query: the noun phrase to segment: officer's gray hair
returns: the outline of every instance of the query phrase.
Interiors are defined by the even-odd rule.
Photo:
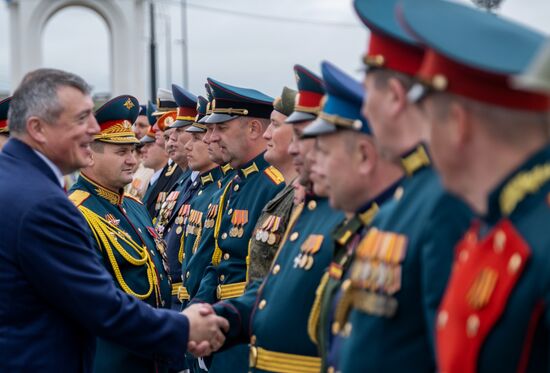
[[[57,93],[59,88],[67,86],[75,88],[88,96],[91,91],[91,87],[80,77],[71,73],[55,69],[38,69],[25,75],[21,83],[14,93],[11,100],[9,109],[8,118],[10,133],[14,135],[22,134],[26,132],[26,123],[29,118],[33,116],[39,117],[48,123],[53,123],[58,119],[64,108],[60,104]]]
[[[447,93],[436,93],[428,97],[434,100],[433,103],[437,120],[445,120],[450,113],[451,103],[455,102],[463,106],[465,110],[478,119],[480,124],[484,125],[485,129],[490,132],[493,137],[497,138],[506,143],[520,145],[526,141],[526,137],[532,136],[533,132],[545,137],[548,142],[550,139],[550,114],[547,112],[539,112],[525,111],[493,105],[480,102],[460,96]]]

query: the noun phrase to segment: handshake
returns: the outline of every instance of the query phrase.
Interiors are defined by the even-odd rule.
[[[221,348],[225,340],[224,332],[229,331],[229,324],[227,320],[216,315],[211,305],[206,303],[194,304],[187,308],[181,313],[189,319],[189,333],[188,352],[198,357],[203,356],[207,356]]]

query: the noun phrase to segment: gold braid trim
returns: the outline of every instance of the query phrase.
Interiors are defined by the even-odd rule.
[[[126,232],[113,225],[89,209],[83,206],[79,206],[78,208],[90,226],[98,243],[104,248],[115,275],[115,279],[123,291],[141,300],[145,300],[151,295],[154,289],[157,300],[160,299],[160,290],[158,281],[154,273],[155,266],[146,248],[139,245],[126,235]],[[149,289],[145,294],[139,294],[135,292],[129,287],[124,278],[114,255],[113,248],[129,263],[135,266],[146,266]],[[126,251],[118,241],[118,238],[128,245],[139,255],[138,259],[135,258]]]
[[[316,291],[316,296],[309,316],[307,330],[310,338],[314,344],[318,345],[318,335],[317,330],[319,325],[320,313],[321,304],[324,292],[329,279],[329,273],[325,272],[322,278]]]
[[[185,252],[184,251],[185,233],[186,232],[183,232],[180,239],[180,245],[178,253],[178,260],[181,265],[183,262]]]
[[[218,266],[221,261],[222,253],[218,243],[218,238],[222,220],[223,216],[223,208],[225,201],[226,196],[229,189],[233,182],[232,179],[226,186],[222,195],[220,199],[220,202],[218,206],[218,210],[214,229],[215,249],[212,258],[212,264]]]
[[[193,244],[192,251],[193,254],[196,253],[199,244],[201,239],[203,226],[201,221],[199,227],[195,240]]]
[[[499,197],[499,202],[502,213],[507,216],[511,214],[519,203],[529,194],[536,193],[550,178],[550,162],[542,165],[538,165],[527,171],[521,172],[511,179],[503,189]]]
[[[347,320],[350,310],[353,304],[353,293],[351,287],[351,281],[348,279],[343,282],[341,286],[342,291],[342,295],[339,302],[336,306],[334,317],[334,322],[331,327],[334,334],[339,333],[342,329]]]
[[[245,261],[246,265],[246,274],[245,281],[248,286],[249,282],[249,276],[250,258],[250,253],[252,241],[252,239],[249,239],[248,243],[248,247],[246,259]]]

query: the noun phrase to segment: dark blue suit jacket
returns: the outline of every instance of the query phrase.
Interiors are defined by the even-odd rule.
[[[117,289],[111,277],[100,262],[92,247],[91,235],[82,216],[65,195],[50,168],[24,143],[11,138],[0,154],[0,372],[34,371],[39,372],[91,372],[95,345],[95,337],[99,336],[125,346],[137,352],[170,363],[178,363],[186,349],[189,325],[187,318],[175,312],[155,309]]]

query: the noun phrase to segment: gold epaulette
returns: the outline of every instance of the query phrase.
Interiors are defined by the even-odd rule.
[[[128,198],[139,203],[139,204],[143,205],[143,202],[138,198],[130,194],[126,194],[125,192],[124,197],[127,198]]]
[[[91,195],[87,192],[82,190],[75,190],[75,191],[71,193],[68,197],[73,204],[78,207],[79,206]]]
[[[285,181],[283,176],[281,172],[273,166],[270,166],[264,170],[264,173],[272,180],[275,185],[279,185]]]

